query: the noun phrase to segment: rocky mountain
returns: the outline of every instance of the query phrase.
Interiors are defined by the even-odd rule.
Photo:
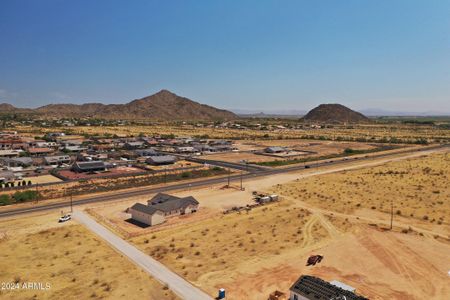
[[[307,113],[302,119],[309,122],[328,123],[353,123],[368,122],[369,120],[367,117],[360,113],[352,110],[345,106],[340,104],[321,104]]]
[[[167,90],[163,90],[153,95],[132,101],[125,104],[114,104],[88,103],[79,105],[73,104],[52,104],[40,107],[34,110],[38,114],[49,117],[95,117],[107,119],[141,119],[166,120],[228,120],[238,118],[235,114],[229,111],[220,109],[193,101],[187,98],[179,96]]]

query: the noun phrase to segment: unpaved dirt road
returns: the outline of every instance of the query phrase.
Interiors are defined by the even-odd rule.
[[[110,244],[114,248],[129,258],[133,262],[153,277],[163,283],[167,285],[169,289],[183,299],[190,300],[212,300],[213,298],[178,275],[170,270],[166,267],[116,235],[101,225],[84,213],[80,211],[75,211],[73,214],[74,219],[85,226],[90,230]]]

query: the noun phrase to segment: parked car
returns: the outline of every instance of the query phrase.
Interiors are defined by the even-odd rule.
[[[65,215],[59,218],[59,223],[65,222],[71,220],[71,216],[72,215],[69,214]]]

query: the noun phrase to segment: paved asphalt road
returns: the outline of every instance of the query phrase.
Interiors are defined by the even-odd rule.
[[[136,248],[113,233],[101,225],[84,213],[80,211],[75,211],[73,214],[74,219],[84,225],[107,242],[113,247],[126,256],[150,275],[169,287],[173,292],[183,299],[190,300],[210,300],[214,299],[207,294],[179,276],[157,261]]]
[[[111,195],[87,197],[88,198],[73,201],[73,206],[99,202],[118,200],[129,197],[146,195],[154,193],[171,191],[175,190],[186,189],[193,187],[199,187],[210,186],[214,184],[223,183],[227,183],[227,177],[222,177],[218,178],[212,178],[190,182],[184,182],[156,188],[150,187],[134,191],[118,191]],[[394,153],[379,153],[371,156],[358,158],[350,157],[346,160],[331,160],[317,163],[313,162],[309,162],[305,164],[282,168],[267,169],[255,171],[242,175],[242,179],[254,178],[290,172],[305,169],[305,165],[311,168],[318,168],[324,166],[339,165],[343,165],[351,163],[357,159],[358,161],[371,160],[377,158],[383,158],[398,155],[403,153],[424,152],[422,151],[436,150],[448,147],[450,145],[437,145],[439,146],[426,147],[412,150],[408,149]],[[65,208],[70,206],[70,201],[61,202],[25,208],[17,208],[0,212],[0,218],[10,216],[34,212]],[[240,180],[241,175],[233,175],[229,177],[231,181]],[[209,163],[213,165],[215,161],[210,160]]]

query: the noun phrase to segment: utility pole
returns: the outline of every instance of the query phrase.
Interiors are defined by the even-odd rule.
[[[38,204],[39,196],[38,187],[38,183],[36,183],[36,204]]]
[[[243,170],[241,170],[241,172],[240,176],[241,174],[240,179],[240,188],[242,192],[243,188]]]
[[[228,176],[227,180],[228,182],[227,186],[230,187],[230,168],[228,168]]]
[[[393,228],[393,200],[391,197],[391,211],[390,226],[390,230],[394,229]]]
[[[73,202],[72,191],[70,191],[70,203],[71,213],[73,213]]]

